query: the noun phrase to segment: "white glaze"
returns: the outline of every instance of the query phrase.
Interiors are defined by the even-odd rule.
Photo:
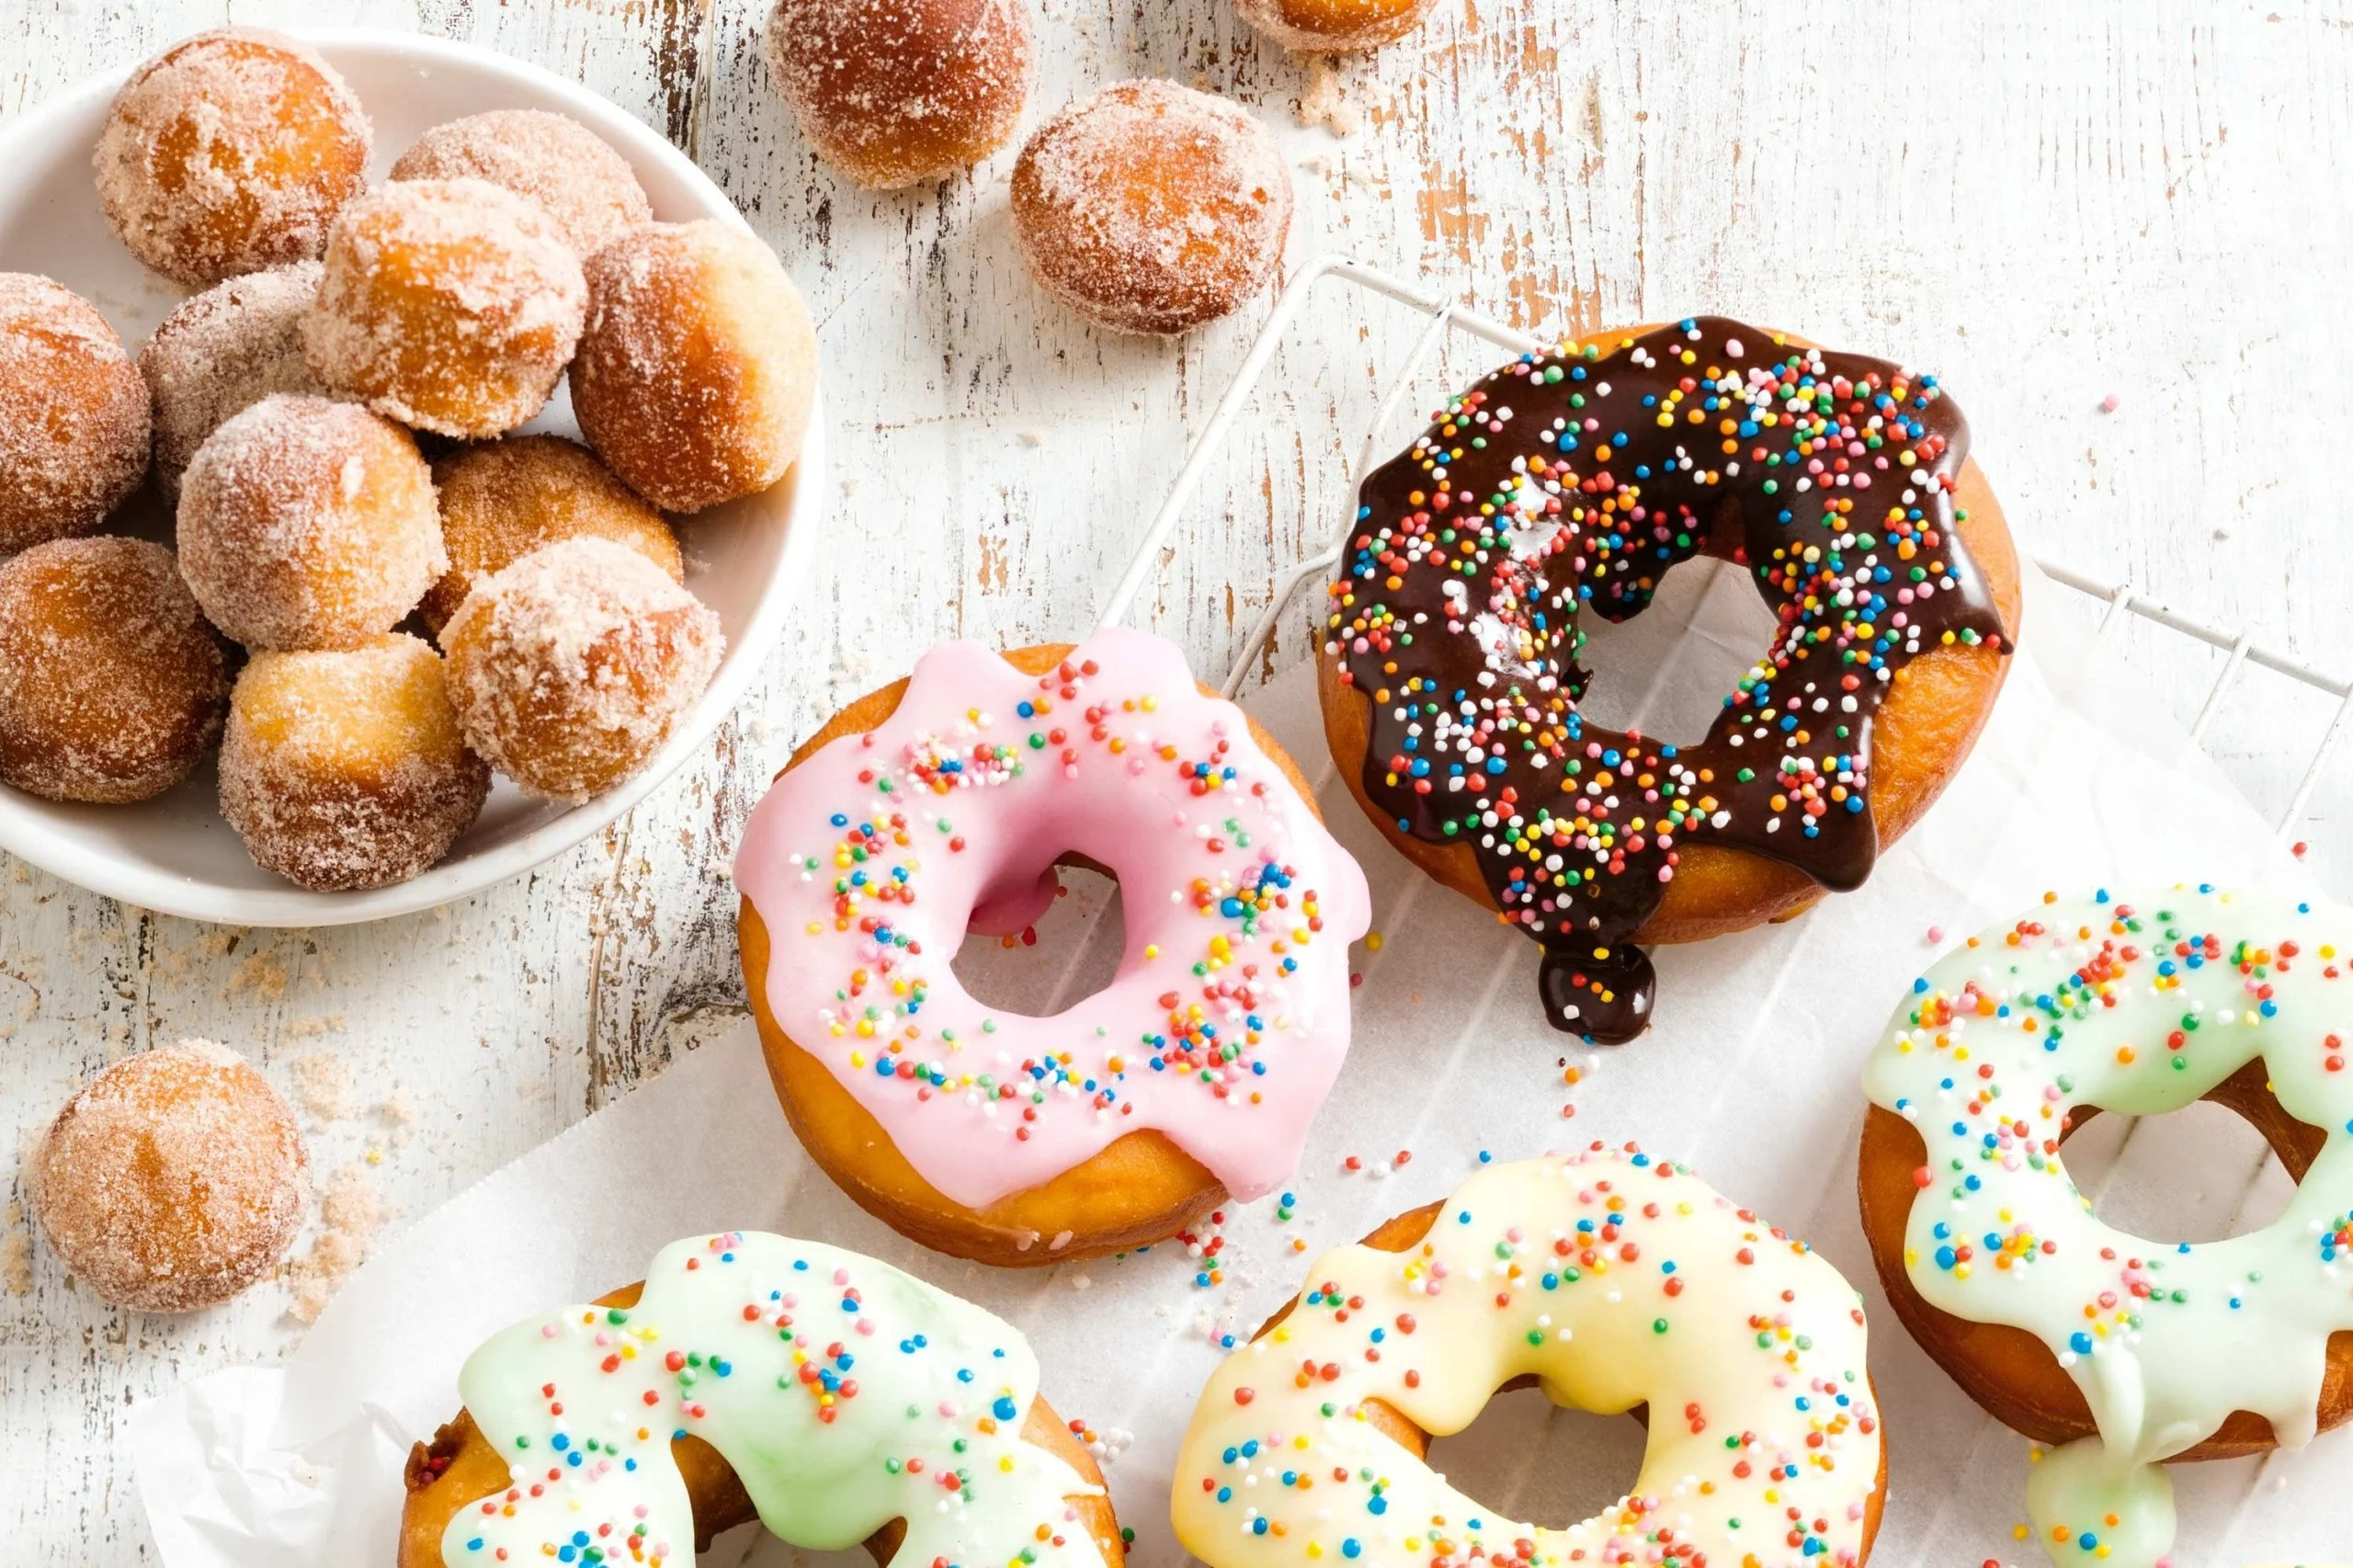
[[[2053,902],[1945,957],[1914,987],[1865,1069],[1870,1098],[1915,1125],[1929,1153],[1906,1225],[1906,1275],[1929,1303],[1969,1321],[2009,1324],[2040,1337],[2086,1396],[2100,1434],[2045,1456],[2028,1487],[2032,1529],[2055,1564],[2141,1568],[2162,1562],[2174,1535],[2170,1483],[2155,1463],[2205,1439],[2235,1409],[2266,1416],[2282,1444],[2298,1447],[2313,1436],[2328,1335],[2353,1322],[2353,984],[2343,964],[2353,927],[2345,912],[2182,888],[2145,898]],[[2075,1105],[2149,1116],[2186,1107],[2259,1055],[2282,1108],[2329,1136],[2285,1212],[2265,1230],[2199,1245],[2143,1240],[2101,1222],[2067,1175],[2058,1144],[2063,1117]]]
[[[1062,1460],[1018,1436],[1040,1386],[1037,1360],[1020,1334],[990,1313],[861,1254],[771,1234],[740,1233],[680,1240],[656,1256],[639,1302],[627,1310],[579,1305],[525,1321],[492,1338],[469,1359],[460,1380],[466,1406],[486,1438],[513,1463],[514,1490],[462,1507],[444,1532],[443,1559],[449,1568],[511,1562],[691,1564],[695,1529],[685,1483],[671,1455],[673,1434],[701,1437],[731,1462],[769,1531],[807,1551],[851,1548],[895,1518],[909,1526],[901,1561],[975,1568],[1104,1568],[1101,1552],[1068,1499],[1097,1492]]]

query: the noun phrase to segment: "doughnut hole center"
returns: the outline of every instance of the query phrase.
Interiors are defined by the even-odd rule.
[[[1650,607],[1626,621],[1612,624],[1589,609],[1579,619],[1588,641],[1579,661],[1593,676],[1582,710],[1590,721],[1612,731],[1636,731],[1683,745],[1699,743],[1746,672],[1769,651],[1778,621],[1757,593],[1747,570],[1720,559],[1700,556],[1667,572]]]
[[[2102,1221],[2130,1234],[2165,1243],[2203,1244],[2256,1233],[2274,1223],[2285,1210],[2296,1190],[2296,1179],[2263,1132],[2231,1107],[2204,1098],[2177,1111],[2141,1118],[2091,1112],[2087,1107],[2071,1113],[2075,1127],[2063,1142],[2068,1174]]]
[[[950,966],[968,994],[987,1007],[1023,1017],[1051,1017],[1108,987],[1117,973],[1125,947],[1125,930],[1118,877],[1093,862],[1066,855],[1048,867],[1006,876],[999,884],[1008,894],[1000,904],[993,889]],[[1043,903],[1042,912],[1029,917],[1032,892],[1051,874],[1057,888]]]
[[[1602,1512],[1629,1493],[1642,1469],[1648,1430],[1633,1415],[1604,1415],[1556,1405],[1536,1386],[1499,1390],[1470,1428],[1431,1442],[1427,1463],[1455,1487],[1500,1517],[1546,1528],[1565,1528]]]

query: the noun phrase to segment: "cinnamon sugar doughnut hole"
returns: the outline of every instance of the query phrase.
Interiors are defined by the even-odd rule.
[[[537,203],[552,221],[559,233],[583,258],[628,228],[651,219],[650,200],[629,164],[616,150],[574,119],[547,110],[498,109],[466,117],[430,129],[394,163],[390,178],[398,181],[479,178]]]
[[[94,306],[53,280],[31,274],[0,272],[0,556],[49,540],[89,532],[136,489],[147,471],[150,412],[147,388],[116,334]]]
[[[183,284],[203,288],[228,278],[319,255],[335,214],[363,189],[372,129],[357,98],[339,74],[307,45],[265,29],[234,28],[199,34],[176,44],[138,69],[113,102],[95,153],[98,193],[108,219],[129,248],[152,268]]]
[[[574,410],[587,439],[623,481],[669,512],[689,513],[767,489],[783,477],[798,455],[813,411],[817,374],[815,334],[801,295],[772,250],[750,233],[715,220],[641,226],[600,250],[587,264],[588,309],[571,381]]]
[[[549,211],[536,201],[479,178],[394,181],[350,204],[329,236],[318,297],[302,325],[311,369],[325,385],[406,425],[459,438],[494,437],[537,415],[561,378],[579,336],[585,294],[579,257]]]
[[[404,633],[388,633],[348,650],[257,653],[236,682],[220,764],[221,809],[258,865],[309,890],[333,892],[379,887],[410,880],[439,861],[480,811],[491,783],[488,769],[466,744],[448,694],[442,661],[426,643]]]
[[[186,468],[206,438],[230,417],[273,393],[324,394],[324,389],[309,369],[301,345],[301,322],[316,294],[322,271],[319,262],[307,260],[228,280],[181,303],[159,326],[137,357],[153,401],[154,466],[159,484],[167,499],[176,499]]]
[[[1029,0],[777,0],[764,35],[769,65],[803,135],[820,155],[865,187],[889,189],[935,179],[975,164],[1008,142],[1018,124],[1036,63]]]
[[[429,470],[406,431],[364,408],[310,396],[271,395],[226,422],[200,447],[184,479],[176,518],[181,570],[207,617],[228,636],[256,649],[349,648],[390,629],[405,616],[448,568]]]
[[[477,584],[443,631],[452,697],[471,744],[529,793],[558,800],[584,801],[620,783],[649,758],[710,682],[725,646],[718,617],[640,551],[608,539],[582,537],[545,546]]]
[[[604,538],[639,551],[677,583],[684,583],[683,556],[675,533],[661,514],[621,483],[594,453],[575,442],[552,435],[530,435],[461,449],[434,464],[443,535],[451,565],[426,597],[419,612],[437,637],[476,583],[544,545],[577,537]]]
[[[1434,7],[1437,0],[1234,0],[1235,9],[1247,23],[1288,50],[1304,52],[1352,51],[1376,48],[1402,38],[1417,28]]]
[[[108,536],[51,541],[0,562],[0,781],[51,800],[124,804],[152,798],[185,779],[217,739],[229,689],[221,644],[183,582],[170,551],[149,541]]]
[[[1281,260],[1294,204],[1288,170],[1273,138],[1254,117],[1218,98],[1162,80],[1122,82],[1067,107],[1031,136],[1013,171],[1012,207],[1021,253],[1046,292],[1102,325],[1134,334],[1176,335],[1231,313],[1274,278]]]
[[[104,1070],[69,1100],[28,1163],[32,1208],[50,1245],[74,1274],[110,1304],[155,1312],[187,1312],[225,1301],[267,1275],[288,1251],[304,1213],[306,1154],[291,1109],[265,1078],[233,1051],[207,1041],[188,1041],[127,1058]]]

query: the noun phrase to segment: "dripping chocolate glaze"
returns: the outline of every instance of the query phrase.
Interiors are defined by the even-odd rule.
[[[1702,840],[1759,852],[1841,891],[1866,880],[1879,847],[1868,794],[1872,719],[1902,665],[1947,642],[2004,643],[1988,585],[1954,529],[1952,491],[1969,449],[1965,419],[1934,380],[1861,355],[1799,348],[1736,321],[1699,317],[1629,338],[1516,361],[1454,401],[1415,445],[1370,476],[1334,590],[1325,651],[1372,705],[1363,789],[1400,830],[1434,844],[1469,843],[1499,909],[1545,949],[1539,990],[1554,1026],[1610,1043],[1646,1028],[1655,976],[1632,937],[1663,900],[1680,846]],[[1620,622],[1644,610],[1667,568],[1704,553],[1740,562],[1778,621],[1773,642],[1696,744],[1680,746],[1586,722],[1578,710],[1591,675],[1577,663],[1585,612]]]

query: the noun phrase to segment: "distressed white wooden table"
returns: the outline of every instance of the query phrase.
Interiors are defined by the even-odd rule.
[[[2219,622],[2251,626],[2326,668],[2353,670],[2344,453],[2353,435],[2353,6],[2165,0],[1893,10],[1876,0],[1665,6],[1636,0],[1446,0],[1420,37],[1338,74],[1362,124],[1345,140],[1297,118],[1311,70],[1252,38],[1221,0],[1040,0],[1043,65],[1030,119],[1100,81],[1156,73],[1230,94],[1277,127],[1300,187],[1294,256],[1329,248],[1446,281],[1515,325],[1563,330],[1717,309],[1938,369],[1973,417],[1979,449],[2029,547],[2143,583]],[[817,165],[767,84],[753,0],[438,0],[223,6],[197,0],[0,0],[0,119],[189,31],[230,21],[416,27],[503,50],[582,79],[678,142],[732,194],[800,279],[821,324],[840,480],[802,616],[709,756],[601,841],[475,902],[376,927],[305,933],[216,929],[123,907],[0,858],[0,1534],[23,1560],[114,1565],[151,1555],[114,1444],[127,1409],[193,1371],[281,1355],[300,1335],[290,1284],[188,1320],[105,1310],[30,1239],[13,1157],[81,1077],[126,1052],[193,1034],[234,1043],[303,1103],[321,1187],[338,1172],[342,1230],[363,1231],[371,1197],[398,1225],[658,1070],[711,1012],[740,1004],[727,857],[760,785],[820,714],[949,636],[1015,644],[1082,631],[1253,331],[1255,312],[1175,347],[1104,336],[1043,301],[1020,272],[1006,212],[1006,157],[935,189],[876,197]],[[1268,578],[1327,527],[1378,369],[1402,353],[1414,323],[1335,291],[1286,346],[1264,401],[1214,473],[1143,614],[1218,672],[1265,603]],[[2284,802],[2325,699],[2249,677],[2211,742],[2260,804]],[[2339,760],[2305,831],[2338,891],[2353,886],[2353,761]],[[2192,710],[2214,661],[2135,626],[2126,660]],[[1302,656],[1310,624],[1302,608],[1275,656]]]

